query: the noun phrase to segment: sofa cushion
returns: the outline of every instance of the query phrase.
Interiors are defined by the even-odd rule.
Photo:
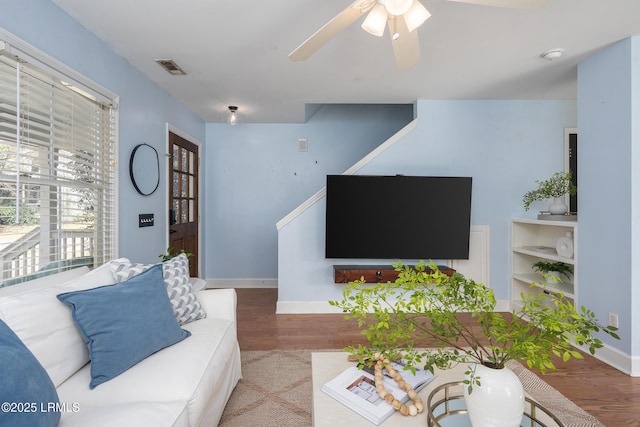
[[[80,402],[83,411],[97,407],[107,407],[133,401],[160,402],[184,401],[190,426],[202,425],[215,426],[218,420],[209,418],[207,424],[201,423],[204,412],[213,411],[220,415],[233,389],[241,376],[240,355],[235,329],[235,324],[228,320],[209,317],[183,326],[193,334],[187,339],[152,355],[131,368],[123,374],[89,392],[87,385],[90,376],[89,367],[85,367],[57,389],[62,402]],[[63,413],[63,421],[74,414]]]
[[[0,320],[0,401],[2,405],[0,412],[0,426],[31,426],[38,427],[55,426],[60,419],[61,415],[58,409],[59,401],[54,385],[43,367],[5,322]]]
[[[79,267],[86,266],[84,267],[92,266],[94,262],[93,257],[78,257],[74,258],[55,261],[40,267],[39,270],[33,273],[5,280],[0,286],[0,287],[13,286],[13,285],[25,282],[29,282],[49,276],[58,274],[64,271],[77,269]]]
[[[86,266],[80,266],[82,267],[75,268],[24,282],[18,283],[13,285],[0,287],[0,296],[5,297],[21,294],[32,291],[57,286],[70,280],[88,273],[91,270]]]
[[[56,298],[57,294],[115,283],[110,266],[106,264],[90,271],[85,267],[53,275],[9,287],[0,289],[0,317],[7,323],[39,361],[48,373],[56,387],[89,362],[89,355],[84,341],[73,320],[69,309]],[[128,262],[127,258],[120,258],[117,262]]]
[[[116,404],[94,407],[81,406],[81,411],[66,411],[57,427],[146,427],[170,426],[175,427],[191,427],[186,412],[186,406],[184,401],[162,402],[133,401]]]
[[[90,356],[91,379],[89,386],[93,388],[115,377],[155,352],[183,340],[191,334],[187,331],[182,330],[173,315],[173,311],[165,289],[161,264],[157,265],[122,283],[85,290],[65,293],[58,295],[58,299],[71,307],[73,318],[87,344]]]
[[[188,258],[183,252],[181,254],[163,263],[162,262],[163,274],[166,287],[173,309],[175,317],[181,325],[206,317],[206,314],[197,298],[190,281]],[[120,282],[128,279],[150,268],[154,264],[147,264],[122,262],[112,264],[113,273],[116,281]]]

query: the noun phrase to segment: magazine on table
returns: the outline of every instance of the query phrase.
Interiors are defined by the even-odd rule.
[[[355,365],[344,371],[336,377],[322,386],[322,391],[354,411],[376,425],[380,424],[395,412],[391,405],[379,396],[376,390],[373,372],[373,368],[358,369]],[[400,373],[405,381],[417,392],[421,390],[436,377],[431,372],[416,368],[415,376],[410,370],[404,370],[403,362],[392,362],[392,366]],[[406,403],[409,399],[407,393],[398,387],[394,379],[389,377],[385,368],[383,380],[385,389],[401,402]]]

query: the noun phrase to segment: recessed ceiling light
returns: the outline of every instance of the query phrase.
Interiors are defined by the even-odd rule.
[[[550,61],[559,58],[563,55],[565,49],[561,48],[556,48],[545,52],[541,54],[541,57]]]
[[[173,60],[169,59],[156,59],[155,61],[161,66],[168,72],[173,75],[186,75],[186,71],[185,73]]]

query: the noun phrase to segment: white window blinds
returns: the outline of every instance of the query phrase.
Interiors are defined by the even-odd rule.
[[[116,255],[116,211],[115,190],[116,108],[111,102],[89,93],[85,86],[47,68],[16,55],[15,50],[0,42],[0,67],[0,286],[5,286],[25,280],[82,265],[98,266]]]

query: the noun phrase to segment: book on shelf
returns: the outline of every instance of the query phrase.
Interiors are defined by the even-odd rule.
[[[344,371],[336,377],[322,386],[322,391],[355,412],[374,424],[379,425],[395,412],[392,406],[379,396],[376,390],[373,372],[373,368],[359,369],[354,365]],[[392,362],[393,367],[400,373],[405,381],[417,392],[421,390],[436,377],[431,372],[416,368],[415,375],[409,370],[404,370],[403,362]],[[397,386],[395,380],[390,377],[385,368],[383,380],[385,389],[401,402],[406,403],[409,399],[408,394]]]

